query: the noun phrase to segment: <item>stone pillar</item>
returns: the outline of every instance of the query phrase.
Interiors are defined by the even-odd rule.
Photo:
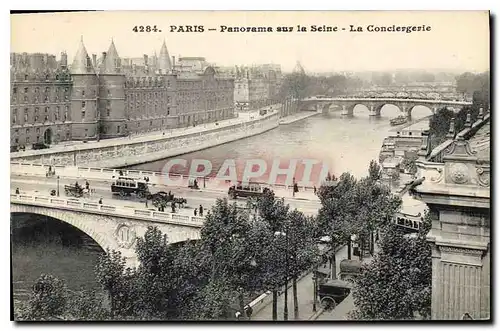
[[[341,115],[346,116],[350,115],[348,107],[346,105],[342,105],[342,108]]]
[[[490,175],[490,163],[479,163],[468,142],[459,136],[446,150],[440,163],[420,161],[417,163],[422,184],[414,188],[415,197],[428,205],[433,227],[426,237],[432,248],[432,319],[441,320],[459,320],[466,312],[474,319],[490,319]],[[450,139],[454,134],[453,120],[450,125]]]
[[[377,116],[377,113],[375,108],[373,105],[369,107],[369,116]]]
[[[407,105],[402,105],[401,110],[403,112],[404,116],[406,116],[407,121],[410,122],[411,120],[411,111],[412,107],[408,107]]]
[[[429,234],[428,240],[432,243],[432,320],[448,319],[459,320],[463,314],[468,313],[475,319],[490,317],[490,286],[489,282],[490,266],[489,235],[489,227],[485,225],[489,220],[486,215],[471,216],[465,209],[461,211],[448,209],[439,211],[439,220],[433,220],[433,228]]]

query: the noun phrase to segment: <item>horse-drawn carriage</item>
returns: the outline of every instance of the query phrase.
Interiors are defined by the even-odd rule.
[[[84,189],[84,188],[77,184],[73,185],[66,185],[64,186],[65,194],[68,196],[79,198],[85,195],[86,194],[88,194],[88,190]]]
[[[148,198],[156,208],[165,207],[169,203],[175,203],[173,204],[180,206],[182,209],[187,202],[186,198],[176,197],[170,192],[159,191],[159,192],[152,194],[149,195]]]

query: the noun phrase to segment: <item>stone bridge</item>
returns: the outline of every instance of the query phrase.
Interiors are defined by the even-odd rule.
[[[327,112],[333,104],[342,108],[341,113],[352,117],[355,105],[363,105],[368,108],[370,116],[380,116],[382,107],[386,105],[393,105],[399,108],[406,117],[410,119],[412,110],[417,106],[424,106],[428,108],[434,113],[439,109],[445,107],[452,108],[457,111],[462,107],[472,105],[472,102],[435,99],[414,98],[382,97],[324,97],[320,98],[313,97],[302,100],[301,108],[310,109],[315,108],[316,111],[323,112]]]
[[[114,206],[57,197],[47,196],[19,195],[11,194],[11,214],[18,213],[27,213],[47,216],[69,224],[85,233],[95,241],[104,250],[111,249],[120,251],[126,259],[127,265],[136,267],[137,261],[135,250],[136,237],[142,237],[149,226],[157,226],[167,237],[169,244],[190,240],[200,239],[200,232],[205,218],[149,210]]]

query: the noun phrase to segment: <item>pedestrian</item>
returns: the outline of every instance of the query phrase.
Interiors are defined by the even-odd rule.
[[[199,214],[201,218],[203,215],[203,208],[201,204],[200,203],[199,210]]]
[[[194,212],[194,216],[197,216],[197,210],[195,207]]]
[[[98,203],[102,205],[103,201],[102,203],[102,198],[100,198]]]
[[[89,180],[86,180],[86,184],[84,185],[86,185],[86,189],[90,191],[90,185],[88,181]]]
[[[175,213],[176,211],[175,206],[175,202],[173,202],[172,201],[171,206],[172,213]]]
[[[145,203],[146,208],[148,208],[148,201],[146,198]]]
[[[121,176],[123,176],[123,172],[121,169],[119,172],[120,177]]]
[[[19,188],[16,188],[15,194],[18,195],[20,194],[20,192]]]
[[[314,194],[316,194],[317,190],[316,186],[313,187],[314,191]]]

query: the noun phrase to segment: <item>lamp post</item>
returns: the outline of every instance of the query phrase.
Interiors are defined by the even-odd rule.
[[[315,269],[313,275],[313,287],[314,285],[313,292],[313,312],[316,312],[317,310],[316,306],[317,290],[317,266],[316,264]]]
[[[57,195],[59,198],[59,181],[60,177],[58,174],[57,179]]]
[[[284,277],[285,279],[284,284],[285,282],[284,297],[284,320],[287,321],[288,319],[288,236],[287,232],[283,232],[277,231],[279,232],[275,232],[275,236],[284,236],[285,238],[285,273]]]

